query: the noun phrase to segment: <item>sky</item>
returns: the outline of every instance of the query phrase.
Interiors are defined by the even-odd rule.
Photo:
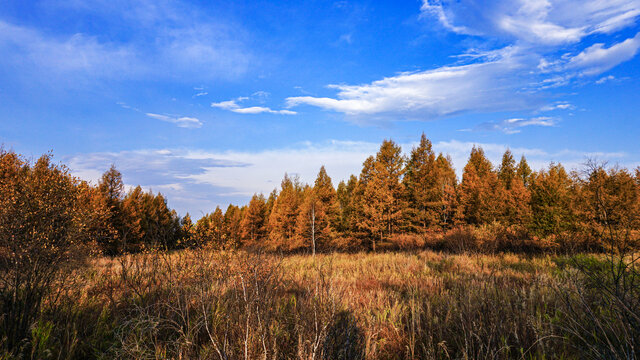
[[[495,165],[508,147],[518,158],[523,154],[536,170],[556,161],[578,170],[588,157],[633,169],[640,164],[640,56],[640,0],[532,0],[316,1],[22,0],[0,0],[0,145],[34,159],[50,151],[77,176],[95,183],[109,166],[115,163],[128,187],[137,185],[165,195],[171,208],[197,218],[229,203],[246,204],[253,193],[268,193],[278,187],[285,173],[297,176],[311,184],[322,164],[335,183],[360,172],[363,160],[376,152],[383,139],[392,139],[408,153],[424,132],[438,151],[450,155],[459,175],[474,144],[482,147]]]

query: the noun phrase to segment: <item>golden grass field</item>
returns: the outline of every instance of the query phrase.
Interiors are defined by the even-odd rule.
[[[430,251],[406,252],[300,255],[257,254],[241,251],[182,250],[170,253],[159,252],[93,259],[56,293],[55,305],[45,309],[39,326],[33,333],[36,348],[69,354],[68,358],[195,359],[504,359],[581,358],[606,354],[607,343],[616,342],[621,349],[633,339],[620,337],[611,341],[612,333],[621,334],[625,327],[617,322],[617,314],[604,306],[597,293],[590,293],[589,280],[575,268],[579,261],[597,266],[604,259],[602,255],[581,256],[577,258],[549,255],[532,256],[513,254],[449,254]]]

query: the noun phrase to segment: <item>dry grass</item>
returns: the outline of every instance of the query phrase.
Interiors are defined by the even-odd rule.
[[[589,354],[579,353],[580,341],[567,329],[565,291],[574,285],[575,272],[565,266],[567,258],[550,256],[449,254],[436,252],[331,254],[279,256],[275,255],[201,250],[189,250],[170,253],[153,253],[94,259],[89,266],[76,272],[73,283],[59,288],[32,331],[32,357],[88,358],[175,359],[209,358],[218,359],[449,359],[581,358]]]

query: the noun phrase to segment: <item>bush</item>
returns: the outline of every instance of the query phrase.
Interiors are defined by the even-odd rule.
[[[403,250],[424,248],[426,241],[425,235],[419,234],[401,233],[397,233],[389,236],[389,241],[395,249],[399,249]]]
[[[41,325],[35,325],[37,316],[47,296],[63,282],[69,270],[83,258],[83,235],[86,227],[79,215],[77,200],[76,181],[64,167],[51,164],[50,156],[45,155],[32,165],[14,153],[0,150],[0,305],[3,315],[0,319],[0,337],[5,339],[1,346],[11,353],[37,351],[43,340],[32,342],[30,333],[45,335],[43,331],[31,329],[43,329]]]

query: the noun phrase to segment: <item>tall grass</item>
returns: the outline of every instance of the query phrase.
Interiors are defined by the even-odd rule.
[[[596,319],[606,319],[610,338],[616,334],[621,341],[611,346],[626,346],[636,333],[613,316],[589,290],[586,277],[577,271],[571,258],[550,256],[449,254],[430,251],[411,253],[369,253],[278,256],[272,254],[197,250],[168,253],[156,252],[93,260],[90,266],[75,271],[72,282],[58,284],[58,291],[48,297],[26,343],[30,344],[23,358],[84,359],[88,358],[155,359],[524,359],[598,357],[582,341],[590,334],[598,335],[599,328],[593,325],[594,316],[586,315],[583,306],[589,306]],[[605,354],[626,354],[628,359],[636,357],[638,350],[625,348],[625,352],[610,352]],[[595,262],[599,257],[585,257]]]

